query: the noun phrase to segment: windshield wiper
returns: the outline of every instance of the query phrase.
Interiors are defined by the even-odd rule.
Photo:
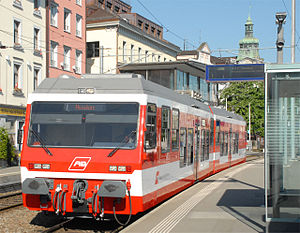
[[[135,132],[137,131],[132,131],[126,136],[125,136],[121,143],[108,154],[107,157],[112,157],[115,153],[116,152],[122,147],[120,146],[127,144],[132,136],[137,133]]]
[[[43,149],[44,149],[47,154],[53,156],[53,155],[50,151],[46,146],[44,142],[37,132],[31,128],[29,130],[32,132],[37,139],[41,145]]]

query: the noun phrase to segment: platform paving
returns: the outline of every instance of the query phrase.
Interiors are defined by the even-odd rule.
[[[255,159],[221,172],[196,184],[160,205],[123,230],[122,233],[129,232],[189,232],[266,232],[266,225],[264,221],[264,214],[265,210],[264,205],[264,163],[263,159],[256,155]]]
[[[17,182],[21,181],[20,172],[20,167],[18,166],[11,166],[13,167],[1,168],[0,169],[0,184],[10,183],[13,182]]]

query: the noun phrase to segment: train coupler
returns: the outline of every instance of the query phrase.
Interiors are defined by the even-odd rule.
[[[51,197],[48,193],[48,195],[40,195],[40,207],[43,211],[43,209],[48,209],[49,205],[48,204],[49,201],[51,201]]]
[[[88,182],[84,180],[75,180],[73,184],[73,188],[71,198],[74,204],[75,201],[76,203],[77,204],[82,205],[85,201],[85,193],[87,190],[88,186]]]

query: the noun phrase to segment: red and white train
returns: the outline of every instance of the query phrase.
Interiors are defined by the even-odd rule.
[[[123,215],[133,215],[146,210],[188,187],[195,182],[222,170],[245,161],[246,143],[246,124],[242,117],[227,111],[209,106],[186,95],[182,95],[133,74],[124,74],[89,78],[60,77],[55,79],[45,79],[28,100],[21,158],[21,171],[24,206],[31,210],[47,211],[65,215],[92,215],[102,217],[106,214]]]

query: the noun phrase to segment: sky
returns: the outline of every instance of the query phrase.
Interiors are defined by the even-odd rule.
[[[278,12],[287,12],[286,24],[284,26],[284,32],[285,46],[290,47],[291,43],[291,10],[292,0],[123,0],[132,6],[132,12],[135,12],[164,27],[164,39],[184,49],[184,40],[186,40],[186,50],[192,50],[198,48],[202,42],[207,42],[211,50],[213,56],[238,56],[239,40],[244,38],[245,32],[245,25],[249,12],[254,25],[254,37],[259,38],[260,57],[264,59],[266,63],[276,63],[277,53],[276,47],[277,31],[277,26],[275,22],[275,14]],[[300,63],[300,28],[298,29],[300,18],[300,1],[296,1],[296,31],[295,42],[297,46],[295,52],[295,59],[296,63]],[[284,48],[284,63],[291,63],[291,49],[289,48]],[[231,51],[229,53],[223,52],[226,49]]]

